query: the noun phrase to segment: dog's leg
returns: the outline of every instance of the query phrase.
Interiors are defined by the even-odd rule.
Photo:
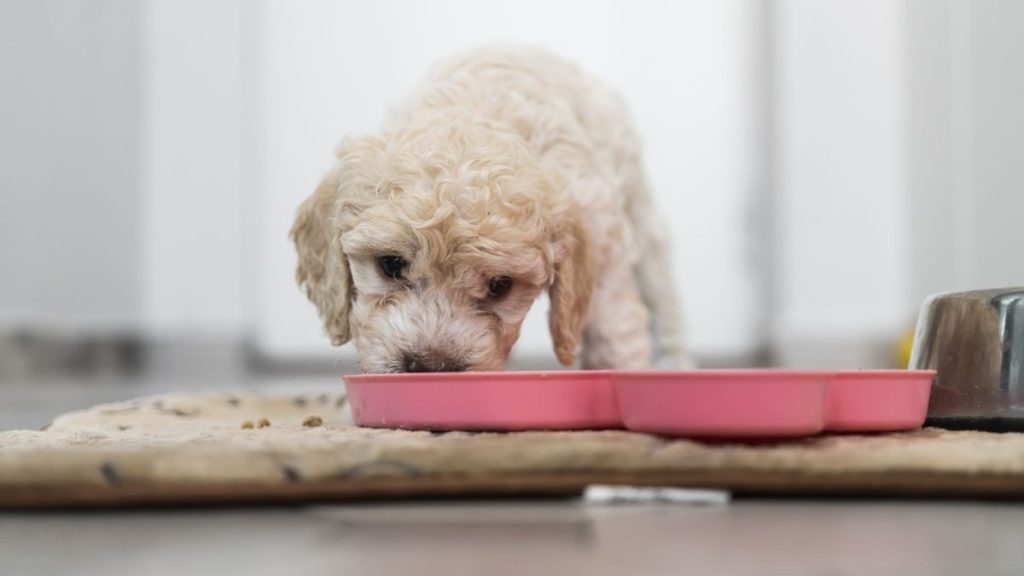
[[[696,366],[687,346],[682,312],[670,257],[671,249],[669,237],[663,220],[654,207],[642,169],[636,164],[625,182],[628,211],[632,223],[634,244],[638,253],[634,270],[642,299],[650,312],[650,327],[654,340],[654,363],[659,369],[684,369]]]
[[[641,369],[650,368],[652,364],[652,346],[648,310],[642,300],[631,265],[626,258],[611,259],[606,264],[592,298],[588,324],[584,334],[584,345],[582,362],[584,369]]]

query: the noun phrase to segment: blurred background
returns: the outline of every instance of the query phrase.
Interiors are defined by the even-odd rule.
[[[541,45],[576,62],[623,93],[643,138],[650,181],[673,231],[675,273],[686,307],[691,346],[705,366],[896,367],[922,298],[932,292],[1024,284],[1024,106],[1023,3],[1010,1],[716,0],[663,1],[337,0],[1,0],[0,22],[0,428],[41,425],[60,411],[101,401],[178,388],[337,386],[339,373],[355,369],[352,349],[329,347],[313,309],[293,283],[295,255],[287,236],[295,208],[313,190],[342,136],[375,131],[436,61],[454,52],[497,41]],[[513,368],[555,367],[541,302],[534,309],[514,354]]]

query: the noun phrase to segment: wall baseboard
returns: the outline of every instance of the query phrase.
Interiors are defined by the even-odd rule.
[[[140,376],[167,379],[197,378],[206,380],[235,379],[246,376],[294,376],[337,375],[359,371],[354,350],[350,347],[339,348],[335,355],[271,357],[260,352],[257,347],[238,337],[182,336],[158,339],[127,332],[114,334],[90,335],[81,334],[67,335],[25,331],[12,334],[0,334],[0,381],[66,376],[75,377]],[[770,354],[764,350],[743,355],[699,356],[698,363],[703,368],[740,368],[772,365]],[[559,370],[564,369],[551,354],[515,354],[509,364],[510,370]]]

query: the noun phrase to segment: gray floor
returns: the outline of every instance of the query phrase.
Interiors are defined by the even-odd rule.
[[[738,500],[726,505],[594,505],[575,500],[531,501],[497,500],[468,502],[387,503],[302,507],[18,513],[0,512],[0,572],[2,576],[68,574],[80,575],[317,574],[582,574],[743,574],[830,575],[875,574],[912,575],[1024,574],[1024,504],[1005,502]],[[58,413],[92,404],[182,388],[320,389],[338,386],[335,377],[305,377],[205,381],[114,379],[91,381],[54,379],[22,384],[0,382],[0,428],[38,428]]]
[[[105,575],[286,574],[443,574],[448,575],[559,574],[660,574],[911,575],[1024,574],[1024,508],[998,503],[742,501],[722,506],[588,506],[577,501],[507,502],[387,504],[261,509],[0,514],[0,565],[5,576],[45,574]]]

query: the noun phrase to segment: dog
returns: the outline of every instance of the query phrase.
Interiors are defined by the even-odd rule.
[[[437,67],[412,100],[399,110],[383,133],[344,140],[336,149],[336,160],[311,196],[300,207],[290,234],[298,251],[297,281],[315,305],[334,346],[353,341],[365,373],[503,370],[527,312],[544,291],[550,296],[549,325],[556,357],[563,365],[574,366],[579,355],[584,369],[682,368],[693,365],[685,343],[670,263],[668,238],[653,203],[641,164],[639,144],[623,103],[614,92],[566,61],[539,49],[489,47],[451,58]]]

